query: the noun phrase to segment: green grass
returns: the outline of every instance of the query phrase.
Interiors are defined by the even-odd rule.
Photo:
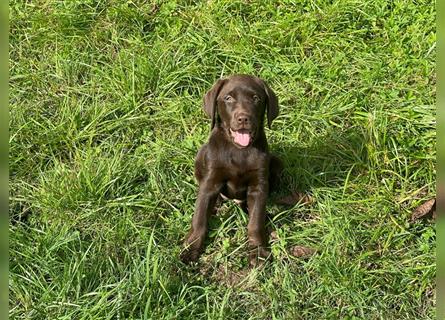
[[[410,223],[410,211],[435,193],[435,40],[435,1],[426,1],[260,1],[156,1],[53,1],[10,1],[10,238],[9,317],[15,319],[435,319],[435,227],[429,220]],[[274,260],[262,270],[247,270],[246,237],[247,218],[235,204],[227,203],[211,222],[208,246],[198,265],[186,268],[178,260],[181,244],[190,224],[197,189],[193,174],[193,160],[198,149],[207,139],[210,124],[201,108],[202,96],[217,78],[234,73],[256,74],[267,81],[279,97],[281,113],[267,133],[272,150],[286,162],[287,189],[311,192],[317,202],[286,209],[269,204],[269,227],[277,232],[278,239],[271,243]],[[317,248],[317,253],[307,260],[289,256],[289,248],[296,244]]]

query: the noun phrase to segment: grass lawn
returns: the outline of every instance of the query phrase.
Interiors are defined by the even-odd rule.
[[[9,317],[18,319],[435,319],[436,230],[431,220],[410,221],[411,210],[435,194],[436,125],[435,94],[435,1],[302,0],[298,1],[119,1],[115,0],[29,1],[11,0],[10,5],[10,227]],[[293,190],[310,192],[316,202],[285,208],[269,203],[268,227],[277,233],[271,244],[274,260],[261,270],[247,270],[247,216],[233,203],[228,202],[211,221],[208,245],[198,265],[185,267],[178,258],[193,213],[197,187],[193,174],[194,155],[206,140],[211,126],[201,107],[203,95],[219,77],[235,73],[255,74],[266,80],[279,97],[281,113],[267,133],[272,151],[285,160],[287,181],[282,193]],[[291,256],[290,249],[297,244],[317,249],[315,255],[304,259]]]

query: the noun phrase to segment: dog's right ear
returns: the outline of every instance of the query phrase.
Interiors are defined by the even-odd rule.
[[[211,128],[212,128],[212,130],[216,123],[217,113],[216,108],[217,110],[217,97],[221,89],[225,83],[227,79],[219,79],[212,87],[204,96],[203,101],[203,108],[206,114],[210,117],[212,121]]]

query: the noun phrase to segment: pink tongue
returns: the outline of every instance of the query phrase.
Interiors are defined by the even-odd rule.
[[[246,133],[234,132],[234,139],[235,143],[236,143],[244,147],[249,145],[250,141],[250,134]]]

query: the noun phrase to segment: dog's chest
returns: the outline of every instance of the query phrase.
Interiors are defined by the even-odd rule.
[[[213,163],[218,169],[220,177],[224,182],[223,188],[221,194],[231,199],[236,199],[245,200],[247,196],[247,192],[249,185],[255,184],[259,175],[263,174],[268,165],[268,158],[266,153],[256,149],[244,150],[239,150],[233,148],[220,153],[220,157]]]
[[[232,148],[229,152],[225,153],[224,159],[223,160],[226,166],[232,170],[234,175],[243,175],[247,172],[259,169],[267,165],[267,155],[266,153],[253,148],[249,150],[240,150]]]
[[[247,195],[247,189],[253,180],[255,180],[255,176],[258,174],[256,169],[254,169],[250,166],[247,166],[245,162],[237,165],[228,165],[225,169],[226,176],[222,194],[232,199],[237,199],[244,200]]]

